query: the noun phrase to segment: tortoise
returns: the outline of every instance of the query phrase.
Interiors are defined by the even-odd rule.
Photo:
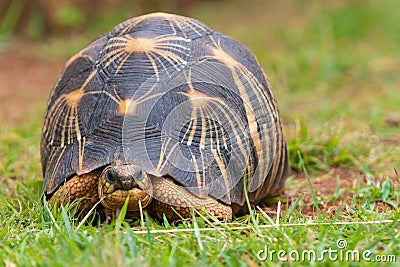
[[[44,117],[41,140],[41,160],[44,180],[43,191],[48,201],[71,202],[79,199],[78,209],[85,215],[92,207],[105,214],[116,214],[127,202],[127,214],[132,217],[137,216],[139,212],[146,211],[156,218],[174,220],[192,217],[194,211],[205,211],[221,220],[232,221],[232,216],[248,213],[248,204],[255,205],[267,196],[282,191],[288,171],[288,153],[277,103],[265,74],[253,54],[245,47],[233,39],[192,18],[164,13],[152,13],[127,20],[96,39],[67,61],[49,97]]]

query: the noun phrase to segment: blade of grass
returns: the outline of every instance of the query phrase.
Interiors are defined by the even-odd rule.
[[[55,227],[56,227],[57,231],[61,231],[60,230],[57,224],[52,212],[49,208],[48,203],[44,198],[43,201],[43,202],[45,209],[49,215],[52,222]]]
[[[279,216],[278,214],[280,214],[280,204],[278,204],[277,210],[277,218],[275,224],[271,217],[269,215],[259,207],[257,205],[257,208],[260,212],[261,213],[271,222],[271,225],[275,225],[275,226],[278,231],[282,233],[282,234],[288,241],[291,245],[294,245],[294,243],[290,237],[286,234],[280,226],[279,221]]]
[[[78,231],[87,221],[90,216],[96,208],[101,202],[101,200],[100,200],[94,205],[93,206],[85,216],[80,222],[78,225],[76,230]]]
[[[301,201],[303,197],[301,194],[300,196],[296,198],[295,202],[293,203],[292,204],[286,213],[287,217],[289,218],[292,214],[298,205],[300,201],[300,199]]]
[[[149,219],[147,214],[145,214],[146,218],[145,222],[146,224],[146,229],[145,231],[149,246],[149,253],[151,253],[153,249],[153,240],[151,235],[150,220],[151,219]],[[133,231],[134,233],[136,232],[134,231]]]
[[[201,253],[201,257],[202,265],[205,266],[206,264],[206,255],[201,238],[201,236],[198,225],[196,217],[194,212],[192,209],[192,215],[194,234],[196,239]]]
[[[305,176],[307,180],[308,184],[310,188],[311,193],[314,205],[315,206],[319,217],[321,216],[321,213],[316,195],[310,178],[308,172],[306,168],[302,157],[300,151],[298,151],[298,153],[300,165],[302,168],[305,174]]]
[[[63,205],[61,205],[61,211],[62,217],[64,221],[64,222],[69,238],[72,238],[73,237],[73,233],[70,221],[66,211]]]
[[[144,217],[144,213],[140,199],[138,202],[139,206],[140,220],[142,229],[145,225]]]
[[[256,231],[259,231],[258,224],[257,220],[255,220],[254,213],[252,209],[250,201],[248,196],[247,189],[247,172],[245,171],[243,176],[244,186],[244,191],[246,202],[249,212],[250,218]]]
[[[192,211],[193,228],[194,230],[195,237],[199,246],[199,248],[202,252],[204,250],[203,243],[202,245],[201,237],[199,229],[197,222],[196,217]]]
[[[119,213],[119,215],[117,219],[116,218],[115,230],[119,230],[121,228],[122,222],[124,219],[126,215],[127,209],[129,202],[129,194],[125,200],[124,204],[121,209]]]

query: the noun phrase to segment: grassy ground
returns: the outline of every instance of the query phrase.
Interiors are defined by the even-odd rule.
[[[41,121],[47,95],[64,61],[97,34],[110,29],[113,25],[93,26],[88,36],[79,36],[66,40],[52,39],[32,47],[13,40],[1,47],[0,60],[0,91],[2,107],[0,115],[0,266],[127,266],[135,264],[150,266],[215,266],[300,265],[351,266],[359,264],[374,266],[383,262],[395,266],[400,263],[399,181],[400,163],[400,60],[398,21],[400,8],[396,0],[378,1],[339,1],[329,4],[319,1],[263,1],[203,4],[184,13],[202,20],[216,29],[234,37],[253,50],[268,75],[279,103],[290,150],[292,172],[288,180],[285,195],[254,208],[254,212],[247,216],[236,218],[232,224],[212,224],[209,218],[201,218],[177,225],[159,224],[146,217],[133,221],[118,220],[103,228],[89,226],[75,221],[71,215],[74,207],[56,208],[47,205],[40,200],[41,178],[39,151]]]

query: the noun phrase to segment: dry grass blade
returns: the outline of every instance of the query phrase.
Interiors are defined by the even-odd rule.
[[[334,225],[358,225],[381,224],[386,224],[396,222],[393,220],[377,220],[373,221],[366,221],[354,222],[350,221],[346,222],[345,221],[331,222],[317,222],[295,223],[291,223],[279,224],[279,227],[296,227],[311,226]],[[185,229],[160,229],[138,230],[131,231],[136,234],[149,234],[147,233],[156,234],[168,233],[189,232],[194,232],[196,229],[189,228]],[[224,228],[220,227],[208,228],[199,228],[195,231],[203,232],[210,231],[228,231],[226,230],[234,231],[249,230],[253,230],[253,227],[249,226],[236,226],[234,227],[228,227]],[[272,224],[270,225],[259,225],[259,229],[276,228],[278,225]]]

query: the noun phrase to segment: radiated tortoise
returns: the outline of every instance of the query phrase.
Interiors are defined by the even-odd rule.
[[[153,13],[125,21],[92,42],[68,61],[49,97],[43,123],[41,143],[41,157],[44,180],[43,189],[48,200],[70,201],[80,199],[79,209],[84,213],[95,205],[98,211],[107,213],[120,210],[128,196],[128,214],[136,217],[140,209],[147,211],[153,216],[162,218],[163,214],[170,220],[192,217],[192,210],[205,211],[223,220],[230,221],[233,215],[247,212],[246,193],[251,205],[283,188],[288,170],[288,154],[277,104],[265,75],[252,53],[236,41],[191,18],[163,13]]]

